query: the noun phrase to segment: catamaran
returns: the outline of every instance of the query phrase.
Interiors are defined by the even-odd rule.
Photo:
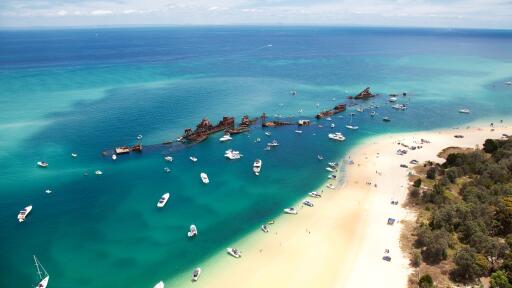
[[[17,217],[18,221],[21,223],[21,222],[25,221],[26,216],[29,214],[32,209],[32,205],[30,205],[24,208],[24,209],[20,211]]]
[[[350,121],[348,125],[346,125],[346,128],[353,130],[356,130],[360,127],[356,126],[353,126],[352,123],[354,113],[349,114],[351,115]]]
[[[219,140],[221,142],[226,142],[232,140],[232,137],[230,137],[230,134],[226,134],[222,136]]]
[[[36,287],[37,288],[46,288],[48,285],[49,279],[49,275],[41,264],[38,260],[35,255],[33,255],[36,268],[40,279]]]
[[[201,174],[200,172],[200,176],[203,183],[207,184],[209,183],[209,179],[206,173],[202,172]]]
[[[187,233],[188,237],[193,237],[197,235],[198,233],[197,227],[193,224],[192,224],[189,229],[189,232]]]
[[[157,207],[160,208],[164,207],[168,200],[170,195],[170,193],[166,193],[164,194],[163,194],[157,204]]]
[[[262,161],[260,159],[256,159],[253,165],[253,170],[255,174],[255,175],[259,175],[260,173],[260,172],[262,165]]]
[[[40,167],[44,168],[48,167],[49,164],[47,162],[43,161],[39,161],[38,163],[37,161],[37,165]]]
[[[465,108],[463,109],[458,110],[459,113],[468,114],[471,112],[470,109]]]
[[[345,137],[339,132],[335,132],[337,133],[332,133],[328,134],[328,138],[333,139],[331,140],[344,141],[345,139]]]

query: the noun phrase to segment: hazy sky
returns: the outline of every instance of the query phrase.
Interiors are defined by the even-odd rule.
[[[0,27],[15,26],[78,26],[101,25],[149,25],[154,24],[163,25],[170,24],[177,25],[232,24],[283,24],[393,26],[460,27],[507,28],[512,28],[512,0],[208,0],[153,0],[149,1],[139,0],[93,0],[89,1],[71,0],[0,0]]]

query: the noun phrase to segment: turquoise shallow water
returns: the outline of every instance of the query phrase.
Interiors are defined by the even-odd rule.
[[[508,31],[319,28],[233,27],[229,28],[169,28],[19,31],[0,31],[0,146],[0,256],[0,287],[27,287],[36,280],[31,255],[35,253],[51,275],[51,287],[69,287],[78,283],[85,287],[147,287],[197,265],[233,241],[247,234],[326,180],[325,164],[315,158],[320,153],[330,159],[339,159],[362,138],[388,132],[423,130],[465,123],[479,118],[508,116],[512,107],[512,88],[503,84],[512,78],[512,33]],[[330,107],[368,86],[380,94],[408,91],[410,96],[400,98],[400,103],[409,103],[409,110],[402,112],[393,111],[384,96],[376,98],[379,116],[372,119],[367,113],[357,113],[354,120],[361,128],[357,131],[346,131],[346,118],[333,118],[348,140],[341,144],[327,141],[328,128],[306,127],[302,135],[294,134],[295,126],[272,130],[272,137],[265,136],[262,129],[255,127],[249,134],[239,135],[230,143],[220,144],[218,134],[197,146],[171,153],[175,160],[170,164],[163,160],[166,149],[146,151],[140,155],[122,156],[115,162],[100,155],[102,150],[135,141],[135,135],[144,134],[144,143],[156,143],[178,137],[185,127],[192,127],[204,116],[216,122],[225,114],[234,116],[267,114],[297,115],[302,108],[304,117],[314,115],[319,108]],[[30,203],[35,207],[25,223],[16,223],[16,212]],[[229,162],[222,157],[227,148],[239,149],[244,155],[241,161]],[[255,158],[263,159],[263,174],[256,178],[250,169]],[[156,210],[156,202],[164,192],[171,192],[171,197],[165,209]],[[200,237],[189,241],[185,234],[192,223],[198,225]],[[282,144],[275,151],[263,151],[265,143],[275,138]],[[208,173],[212,182],[206,186],[199,181],[201,171]],[[50,162],[49,169],[38,169],[34,163],[41,160]],[[468,116],[455,112],[465,106],[473,111]],[[105,174],[97,178],[91,173],[100,168]],[[380,120],[385,114],[393,121],[385,124]],[[194,165],[188,158],[191,154],[200,159]],[[168,175],[162,171],[166,165],[173,170]],[[289,94],[290,88],[299,91],[295,97]],[[71,151],[80,154],[76,160],[70,157]],[[258,136],[262,143],[253,143]],[[43,193],[50,187],[52,194]]]

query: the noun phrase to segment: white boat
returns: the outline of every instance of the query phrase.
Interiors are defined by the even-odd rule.
[[[117,158],[116,154],[113,154],[112,156],[112,160],[116,160]]]
[[[71,153],[71,155],[74,159],[75,158],[79,155],[75,153]]]
[[[330,189],[334,189],[337,187],[333,184],[331,183],[326,186],[326,187]]]
[[[287,208],[283,210],[286,214],[291,214],[296,215],[298,212],[295,208],[291,207],[292,208]]]
[[[371,111],[370,116],[373,117],[377,114],[376,113],[375,111]]]
[[[49,275],[41,264],[38,260],[35,255],[33,255],[35,264],[37,270],[38,276],[39,274],[40,281],[37,285],[36,288],[46,288],[48,285],[49,279]]]
[[[227,248],[227,253],[232,256],[236,258],[240,258],[242,256],[240,251],[235,248],[229,248],[231,247]]]
[[[406,110],[407,108],[407,106],[403,104],[396,104],[391,107],[397,110]]]
[[[43,161],[39,161],[38,163],[37,161],[37,165],[40,167],[41,167],[45,168],[48,167],[49,164],[47,162]]]
[[[271,149],[271,147],[267,146],[263,149],[266,151],[272,150]]]
[[[364,112],[364,109],[361,107],[359,107],[355,110],[358,112]]]
[[[313,207],[314,205],[311,201],[307,200],[305,200],[304,199],[303,204],[309,207]]]
[[[253,170],[255,174],[255,175],[259,175],[260,173],[260,172],[262,165],[262,161],[260,159],[256,159],[253,165]]]
[[[332,133],[328,134],[328,138],[333,139],[331,140],[344,141],[345,139],[345,137],[339,132],[335,132],[337,133]]]
[[[187,233],[188,237],[193,237],[197,235],[198,233],[197,227],[193,224],[192,224],[189,229],[189,232]]]
[[[317,155],[317,159],[319,160],[323,160],[325,158],[321,155]]]
[[[389,100],[389,102],[396,102],[398,100],[397,97],[391,97],[387,100]]]
[[[264,133],[264,134],[268,136],[271,136],[271,132],[267,131]]]
[[[334,180],[338,177],[334,174],[330,174],[329,176],[328,174],[328,178]]]
[[[318,198],[322,197],[321,194],[317,193],[319,192],[314,191],[307,194],[309,195],[309,196],[314,198]]]
[[[512,85],[512,81],[509,81],[505,82],[505,84],[511,86]]]
[[[219,140],[221,142],[226,142],[232,140],[232,137],[230,137],[230,134],[226,134],[222,136]]]
[[[279,145],[279,143],[275,140],[271,141],[273,142],[267,143],[267,146],[272,147],[280,146]]]
[[[163,194],[157,204],[157,207],[160,208],[164,207],[168,200],[170,196],[170,194],[168,193],[164,193],[166,194]]]
[[[333,123],[329,126],[332,128],[336,127],[335,126],[335,124]]]
[[[331,167],[326,167],[325,169],[330,172],[336,172],[336,169],[334,169]]]
[[[203,183],[207,184],[209,183],[209,179],[206,173],[202,172],[204,173],[200,173],[200,176]]]
[[[198,160],[196,157],[190,156],[189,159],[194,162],[197,162]]]
[[[100,170],[96,170],[95,173],[97,175],[101,175],[104,173]]]
[[[295,130],[295,133],[301,134],[304,132],[301,130]]]
[[[173,157],[169,156],[165,156],[164,159],[165,161],[172,162],[173,161]]]
[[[167,167],[165,167],[164,170],[164,172],[169,173],[171,172],[171,169]]]
[[[32,205],[30,205],[22,209],[18,214],[17,218],[20,223],[24,221],[25,221],[25,219],[31,211],[32,209]]]
[[[353,113],[351,113],[351,116],[350,121],[348,125],[346,125],[346,128],[353,130],[356,130],[360,127],[352,125],[353,115]]]
[[[459,113],[468,114],[471,112],[470,109],[465,108],[463,109],[458,110]]]
[[[269,231],[268,226],[267,225],[263,225],[262,224],[261,229],[264,233],[268,233]]]
[[[49,194],[53,192],[51,191],[53,190],[47,189],[46,188],[45,193]]]
[[[143,136],[139,134],[137,137],[137,140],[141,140],[143,137]]]
[[[231,160],[235,160],[239,159],[243,156],[239,151],[235,151],[235,150],[230,149],[226,151],[225,152],[225,157]]]
[[[332,118],[330,117],[324,118],[328,121],[332,121]]]
[[[194,269],[192,277],[192,281],[194,282],[197,281],[201,273],[201,268],[197,267],[198,268]]]
[[[329,162],[328,165],[333,168],[334,168],[338,167],[338,163],[336,162]]]
[[[385,116],[385,118],[384,116],[382,120],[385,122],[390,122],[391,120],[389,117]]]
[[[255,142],[257,143],[261,141],[261,139],[260,138],[256,138]]]
[[[153,288],[164,288],[165,286],[163,282],[164,281],[161,281],[157,283]]]

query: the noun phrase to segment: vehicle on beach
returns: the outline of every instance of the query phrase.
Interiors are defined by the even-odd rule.
[[[391,262],[391,257],[389,256],[385,256],[382,258],[384,261]]]
[[[166,193],[164,194],[163,194],[157,204],[158,209],[159,208],[163,208],[167,202],[170,196],[170,193]]]
[[[240,258],[242,255],[241,256],[241,251],[237,250],[236,248],[232,248],[228,247],[227,249],[227,253],[232,256],[236,258]]]
[[[194,269],[192,276],[192,280],[193,282],[197,281],[201,273],[201,268],[197,267],[198,268]]]
[[[202,181],[204,184],[208,184],[209,183],[209,179],[206,173],[202,172],[201,174],[200,172],[200,177]]]
[[[339,132],[335,132],[337,133],[332,133],[328,134],[328,138],[333,140],[340,141],[344,141],[345,139],[345,137]]]
[[[37,161],[37,165],[40,167],[44,168],[48,167],[49,164],[47,162],[43,161],[39,161],[38,163]]]
[[[304,205],[309,207],[313,207],[314,205],[311,201],[307,200],[303,201],[303,203]]]
[[[317,193],[319,192],[314,191],[307,194],[310,195],[308,196],[315,198],[320,198],[322,197],[321,194]]]
[[[283,211],[287,214],[289,214],[296,215],[298,213],[297,209],[296,209],[292,207],[290,208],[283,209],[285,210]]]
[[[157,283],[153,288],[164,288],[165,286],[163,282],[164,281],[161,281]]]
[[[256,159],[253,165],[253,173],[254,171],[255,175],[259,175],[261,170],[262,165],[262,161],[260,159]]]
[[[189,232],[187,234],[188,237],[193,237],[197,235],[198,233],[197,227],[193,224],[192,224],[189,229]]]
[[[261,229],[264,233],[268,233],[269,231],[268,226],[267,225],[263,225],[262,224]]]
[[[34,254],[33,256],[34,260],[38,275],[39,275],[40,281],[37,285],[36,288],[46,288],[48,285],[49,279],[49,275],[41,264],[38,260]]]
[[[29,205],[21,210],[18,215],[17,218],[20,223],[25,221],[25,219],[31,211],[32,209],[32,205]]]

